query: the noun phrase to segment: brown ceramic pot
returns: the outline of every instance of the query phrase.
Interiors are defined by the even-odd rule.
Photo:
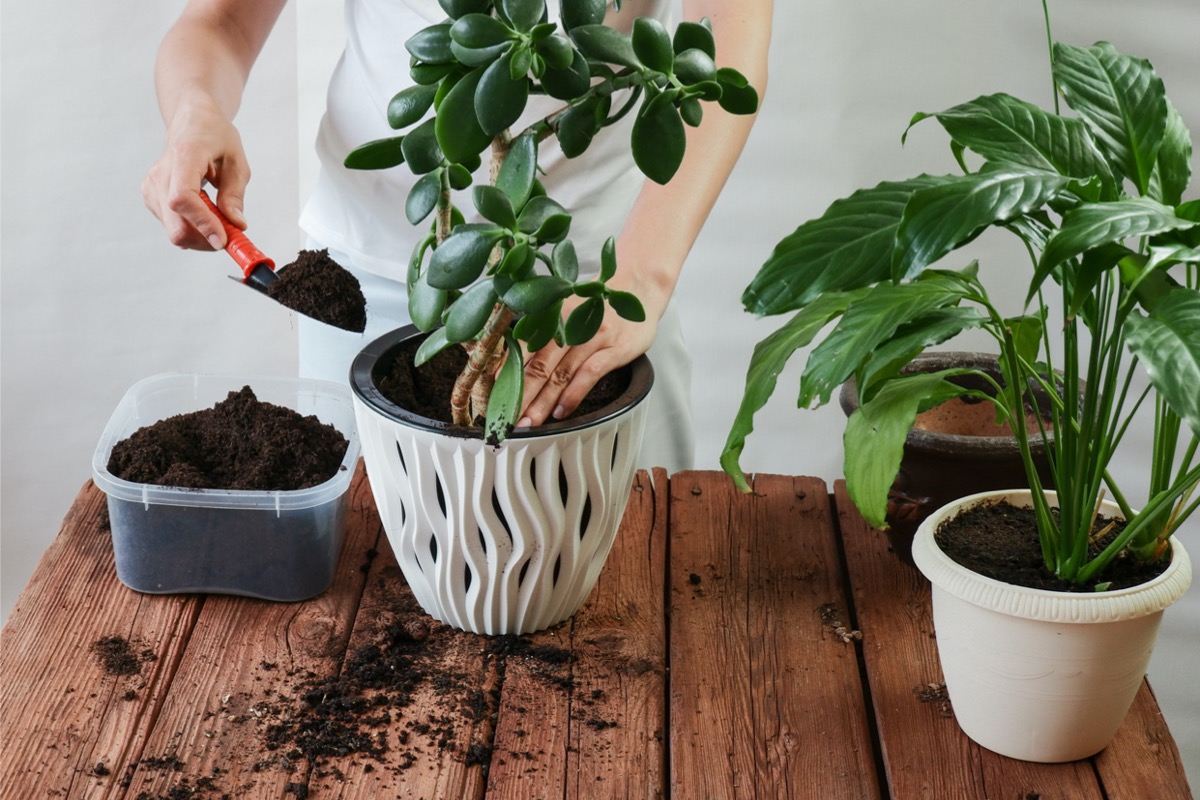
[[[891,547],[898,557],[910,564],[912,538],[920,522],[946,503],[982,491],[1028,488],[1024,467],[1015,439],[1007,427],[996,425],[993,405],[983,401],[971,402],[955,399],[922,413],[907,438],[900,470],[889,495],[887,533]],[[929,372],[958,367],[978,369],[999,379],[997,357],[991,354],[968,352],[925,352],[906,366],[904,372]],[[1034,420],[1030,416],[1031,449],[1044,488],[1053,488],[1044,446]],[[840,404],[847,417],[858,409],[859,403],[856,383],[852,377],[841,389]],[[983,380],[966,376],[954,380],[962,385],[985,390],[991,389]]]

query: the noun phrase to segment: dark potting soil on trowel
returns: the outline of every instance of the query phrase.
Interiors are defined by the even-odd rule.
[[[155,485],[200,489],[226,489],[260,491],[288,491],[316,486],[332,478],[339,469],[349,443],[337,429],[313,416],[304,416],[291,409],[259,400],[248,385],[209,409],[177,415],[142,428],[115,445],[107,469],[120,479]]]
[[[1129,558],[1118,558],[1094,581],[1079,586],[1057,578],[1044,564],[1038,536],[1035,514],[1031,508],[1018,508],[1005,501],[970,509],[943,523],[935,534],[938,546],[953,560],[979,574],[1014,585],[1053,591],[1092,592],[1098,583],[1110,584],[1104,588],[1114,590],[1139,585],[1161,574],[1167,567],[1168,559],[1149,564]],[[1118,520],[1114,527],[1090,545],[1091,555],[1096,555],[1124,529],[1124,523]],[[1098,516],[1093,531],[1103,530],[1112,520]]]
[[[329,256],[328,250],[302,250],[295,261],[277,271],[278,278],[267,290],[268,295],[290,309],[327,324],[357,333],[363,332],[366,324],[366,303],[358,280]]]

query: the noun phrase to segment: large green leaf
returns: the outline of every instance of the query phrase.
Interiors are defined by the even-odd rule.
[[[634,20],[631,36],[631,43],[635,54],[644,66],[652,70],[669,74],[672,70],[674,59],[674,52],[670,35],[663,24],[653,17],[639,17]]]
[[[929,117],[935,117],[955,142],[972,150],[989,161],[1028,167],[1034,169],[1054,172],[1082,180],[1096,175],[1108,183],[1112,182],[1111,170],[1081,120],[1047,113],[1040,108],[1006,94],[996,94],[981,97],[941,112],[916,115],[910,125]]]
[[[1155,389],[1195,435],[1200,436],[1200,321],[1200,292],[1180,287],[1168,293],[1147,317],[1134,312],[1128,319],[1128,346],[1144,366]]]
[[[611,290],[606,293],[606,298],[611,308],[622,318],[634,322],[644,322],[646,318],[645,310],[639,299],[631,293],[618,290]]]
[[[1106,203],[1082,204],[1066,214],[1059,229],[1049,239],[1039,262],[1030,291],[1030,297],[1056,267],[1067,260],[1104,245],[1121,242],[1126,239],[1194,227],[1197,223],[1177,217],[1173,209],[1146,197]]]
[[[1191,180],[1191,167],[1190,162],[1193,149],[1190,134],[1182,117],[1176,108],[1168,102],[1168,117],[1164,135],[1148,190],[1148,195],[1169,205],[1178,205]]]
[[[387,110],[387,117],[390,126],[395,129],[401,129],[417,122],[422,118],[432,105],[437,90],[437,86],[426,86],[417,85],[407,88],[396,94],[389,103]]]
[[[414,366],[419,367],[452,344],[447,338],[444,328],[436,328],[422,342],[413,358]]]
[[[490,0],[438,0],[439,4],[449,17],[456,19],[468,14],[481,12],[485,10],[489,4]]]
[[[516,227],[516,215],[511,202],[507,194],[495,186],[485,184],[474,187],[473,197],[476,208],[484,218],[510,230]]]
[[[521,210],[529,200],[537,168],[538,146],[536,136],[532,134],[525,134],[513,140],[497,175],[496,186],[507,195],[514,209]]]
[[[719,106],[727,112],[736,115],[746,115],[756,113],[758,106],[758,94],[754,87],[750,85],[745,77],[734,69],[725,67],[717,70],[717,81],[721,89],[721,93],[718,99]]]
[[[416,225],[422,221],[434,210],[441,193],[441,170],[439,169],[424,175],[415,182],[407,197],[405,207],[406,217],[410,224]]]
[[[717,71],[715,63],[705,52],[697,48],[692,48],[679,54],[675,61],[674,70],[677,78],[684,84],[689,86],[715,80]]]
[[[567,344],[573,346],[585,343],[594,337],[600,328],[605,311],[605,305],[602,297],[594,296],[585,300],[570,313],[565,324],[565,340]]]
[[[910,325],[939,309],[957,305],[967,292],[959,280],[943,276],[933,276],[928,280],[907,284],[880,283],[848,307],[833,331],[812,351],[801,379],[801,387],[797,405],[802,408],[828,403],[833,390],[853,374],[876,349],[890,340],[901,326]]]
[[[504,22],[490,14],[474,13],[459,18],[450,29],[449,33],[453,41],[466,48],[482,49],[491,47],[514,40],[518,36]]]
[[[485,69],[475,93],[475,112],[481,128],[491,137],[505,130],[519,118],[524,111],[529,95],[529,80],[523,75],[518,79],[511,78],[512,53],[508,52],[499,58]]]
[[[674,175],[683,161],[686,145],[686,132],[681,116],[667,94],[662,94],[645,103],[636,117],[631,134],[632,153],[636,164],[647,177],[659,184],[667,184]]]
[[[503,294],[502,301],[512,310],[522,314],[531,314],[539,312],[559,302],[572,294],[572,284],[556,276],[550,275],[538,275],[531,278],[516,282]]]
[[[458,81],[441,102],[436,119],[436,137],[442,151],[451,162],[466,163],[480,154],[491,143],[491,137],[482,127],[475,112],[475,93],[486,68],[477,68]]]
[[[505,439],[515,424],[523,400],[523,366],[521,349],[511,337],[506,334],[507,345],[505,358],[491,391],[485,418],[485,437],[489,444],[496,445]]]
[[[404,163],[403,142],[406,137],[398,136],[374,140],[356,148],[347,155],[344,161],[344,166],[349,169],[373,170],[390,168]]]
[[[484,280],[474,285],[465,292],[450,306],[446,316],[445,332],[448,342],[457,343],[476,338],[490,316],[498,298],[490,280]]]
[[[747,438],[753,430],[754,415],[764,406],[775,390],[778,378],[787,363],[796,351],[809,345],[830,320],[841,314],[852,301],[863,294],[865,290],[854,292],[829,292],[821,295],[755,346],[748,368],[742,400],[720,457],[721,466],[743,492],[750,492],[751,488],[740,466],[739,460]]]
[[[445,64],[454,60],[450,47],[451,40],[450,35],[451,24],[445,23],[430,26],[416,33],[405,42],[405,47],[409,53],[416,61],[428,64]]]
[[[674,34],[672,44],[676,53],[680,54],[690,49],[698,49],[707,54],[710,59],[716,59],[715,40],[711,29],[697,22],[685,21],[678,24]]]
[[[885,527],[888,493],[898,474],[906,439],[920,411],[962,394],[965,390],[946,379],[969,370],[953,369],[936,372],[916,373],[893,379],[884,384],[870,401],[863,404],[849,417],[843,437],[845,455],[844,468],[848,493],[866,521],[876,527]]]
[[[557,138],[563,154],[568,158],[576,158],[588,149],[597,132],[601,129],[604,120],[600,112],[606,107],[607,101],[596,97],[590,97],[566,110],[558,119],[556,123]]]
[[[1068,187],[1071,180],[1056,173],[1014,166],[1005,166],[956,177],[945,183],[916,191],[905,208],[897,230],[890,275],[897,280],[916,276],[926,267],[973,238],[986,226],[1003,223],[1041,207]]]
[[[503,232],[494,226],[465,224],[456,227],[453,233],[434,250],[426,274],[426,279],[432,287],[440,289],[460,289],[469,285],[479,278],[487,264],[493,248],[503,237]]]
[[[413,128],[405,138],[401,145],[405,159],[411,171],[418,176],[433,172],[442,164],[443,158],[442,151],[437,142],[435,131],[436,122],[435,118],[431,118]]]
[[[546,69],[540,79],[542,88],[549,96],[562,100],[572,100],[581,96],[589,90],[591,83],[591,74],[586,57],[580,51],[572,49],[572,60],[567,68],[557,68],[548,63]]]
[[[548,196],[543,195],[530,198],[518,216],[518,227],[521,232],[532,235],[537,233],[548,220],[553,217],[569,216],[563,206]]]
[[[446,291],[432,287],[426,282],[427,273],[422,273],[410,287],[408,297],[408,309],[410,317],[418,328],[424,331],[432,330],[441,323],[441,316],[447,304],[448,295]]]
[[[603,24],[588,24],[572,28],[569,33],[579,50],[589,59],[603,63],[616,64],[623,66],[639,67],[641,65],[636,56],[629,36]]]
[[[1109,43],[1101,42],[1088,48],[1080,48],[1061,43],[1054,44],[1054,76],[1068,103],[1081,116],[1113,163],[1144,195],[1147,191],[1166,127],[1167,109],[1164,86],[1148,61],[1120,54]]]
[[[804,223],[780,242],[743,294],[742,301],[747,310],[759,315],[779,314],[800,308],[827,292],[849,290],[870,285],[889,278],[896,233],[906,204],[916,190],[942,184],[953,179],[923,175],[906,181],[881,183],[875,187],[859,191],[830,205],[821,217]]]
[[[496,4],[501,13],[518,31],[527,32],[540,22],[546,12],[545,0],[499,0]]]
[[[978,309],[971,307],[950,307],[936,309],[898,327],[891,337],[879,344],[867,357],[860,372],[859,392],[864,401],[873,395],[875,384],[887,377],[894,375],[927,347],[938,345],[964,331],[981,326],[987,319]]]
[[[607,0],[560,0],[560,17],[565,29],[570,30],[585,25],[597,25],[603,23],[607,9]]]

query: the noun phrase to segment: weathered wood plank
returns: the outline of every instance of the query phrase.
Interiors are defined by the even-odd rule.
[[[1168,729],[1149,684],[1144,681],[1127,718],[1108,747],[1093,759],[1108,800],[1136,800],[1153,797],[1191,800],[1193,793],[1188,784],[1178,748]]]
[[[819,480],[760,475],[755,478],[753,496],[739,495],[722,473],[680,473],[672,476],[670,487],[670,635],[671,791],[674,798],[875,798],[880,796],[853,637],[825,485]]]
[[[850,500],[843,480],[835,483],[835,499],[858,623],[863,632],[863,651],[892,800],[922,799],[931,797],[1098,798],[1102,795],[1089,761],[1060,765],[1033,764],[1005,758],[975,745],[958,729],[945,693],[935,643],[928,584],[918,571],[888,551],[886,537],[863,521]]]
[[[305,780],[303,769],[286,750],[268,748],[270,727],[294,708],[293,684],[307,676],[333,675],[340,667],[365,580],[364,567],[379,540],[381,528],[361,464],[353,481],[343,548],[332,587],[317,598],[297,603],[277,603],[230,596],[208,595],[180,660],[169,694],[157,715],[151,732],[137,759],[129,763],[104,797],[176,797],[190,790],[241,798],[279,798]]]
[[[120,584],[116,576],[105,495],[89,481],[78,495],[61,528],[14,607],[5,626],[0,647],[0,716],[4,721],[0,742],[3,763],[0,798],[19,800],[35,797],[95,797],[118,780],[123,764],[136,757],[155,713],[171,683],[175,666],[202,602],[195,596],[157,598],[138,594]],[[109,656],[119,657],[106,665],[95,645],[107,639]]]

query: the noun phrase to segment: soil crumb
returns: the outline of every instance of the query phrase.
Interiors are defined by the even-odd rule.
[[[336,428],[293,410],[259,400],[248,385],[209,409],[177,415],[140,429],[114,447],[107,467],[112,474],[125,480],[156,485],[200,489],[222,489],[264,491],[284,491],[301,489],[322,484],[337,474],[349,443]]]
[[[1168,565],[1168,559],[1150,563],[1119,555],[1094,583],[1074,584],[1058,578],[1045,566],[1039,541],[1035,514],[1032,509],[1016,507],[1005,501],[974,507],[943,523],[934,536],[938,546],[954,561],[982,575],[1015,585],[1053,591],[1088,592],[1097,590],[1099,582],[1104,589],[1115,590],[1139,585],[1162,573]],[[1113,528],[1089,544],[1089,555],[1094,557],[1125,528],[1122,521],[1099,517],[1095,521],[1093,536],[1111,523]]]
[[[301,250],[296,260],[277,271],[278,278],[268,289],[267,294],[286,307],[324,323],[356,333],[364,332],[366,324],[366,303],[359,281],[348,271],[331,258],[327,250]]]
[[[123,676],[136,675],[140,673],[142,659],[134,650],[129,641],[122,637],[113,635],[100,638],[92,644],[92,651],[98,656],[105,671],[110,675]]]

